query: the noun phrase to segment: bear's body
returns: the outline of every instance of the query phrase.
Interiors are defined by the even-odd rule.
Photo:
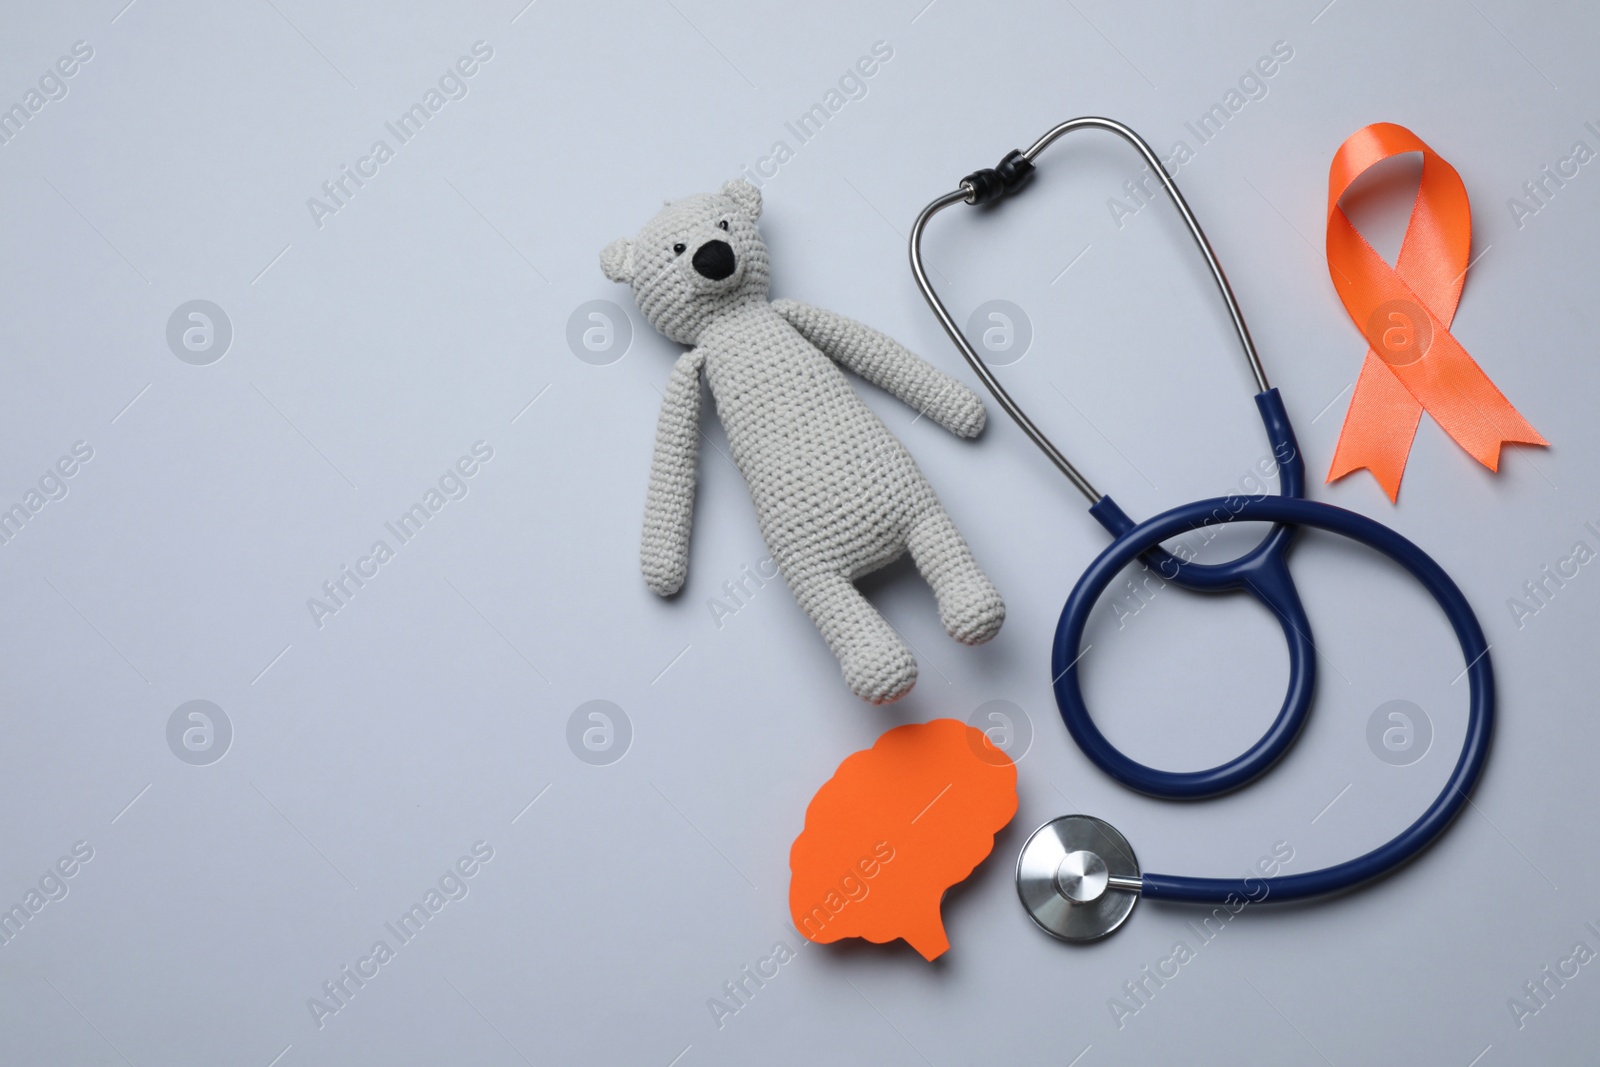
[[[753,304],[723,317],[702,333],[698,350],[704,355],[704,371],[735,462],[745,477],[765,540],[783,574],[839,573],[853,579],[887,564],[904,552],[911,527],[939,503],[908,453],[857,395],[836,365],[786,321],[773,305]],[[744,404],[742,397],[765,397],[762,403]]]
[[[665,334],[695,347],[678,360],[664,393],[647,501],[641,562],[648,584],[662,596],[677,592],[686,577],[699,433],[700,378],[706,377],[735,461],[747,482],[764,539],[789,587],[837,656],[850,689],[875,704],[898,699],[914,685],[917,667],[912,652],[851,582],[908,552],[934,588],[946,630],[966,644],[987,641],[1001,627],[1005,608],[908,452],[858,396],[839,368],[842,363],[962,436],[976,436],[985,423],[978,396],[876,331],[826,311],[792,301],[767,302],[767,253],[755,227],[760,195],[745,182],[731,182],[721,193],[670,203],[633,242],[616,242],[602,254],[602,266],[612,279],[632,282],[641,311]]]

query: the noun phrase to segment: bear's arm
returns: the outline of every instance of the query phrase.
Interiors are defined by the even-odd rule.
[[[646,499],[641,548],[641,567],[649,588],[660,596],[671,596],[681,588],[687,576],[689,543],[696,487],[701,396],[700,375],[706,356],[694,349],[677,359],[663,394]]]
[[[931,418],[951,432],[963,437],[976,437],[985,426],[984,404],[976,393],[882,333],[839,314],[792,300],[773,301],[772,308],[826,355]]]

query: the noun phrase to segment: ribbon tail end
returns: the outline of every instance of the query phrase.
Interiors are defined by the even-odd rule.
[[[1529,425],[1525,434],[1502,437],[1486,443],[1484,447],[1472,451],[1473,457],[1493,472],[1498,473],[1500,462],[1506,445],[1525,445],[1533,447],[1550,447],[1549,442]]]
[[[1404,467],[1403,462],[1398,469],[1391,469],[1386,465],[1374,465],[1369,463],[1347,462],[1341,465],[1337,455],[1325,479],[1325,484],[1330,484],[1358,470],[1367,469],[1378,483],[1393,505],[1397,503],[1398,493],[1403,475]]]

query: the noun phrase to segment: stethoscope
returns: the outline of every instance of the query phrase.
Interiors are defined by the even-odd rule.
[[[1309,526],[1337,533],[1380,551],[1410,572],[1441,605],[1461,645],[1470,686],[1468,723],[1461,754],[1445,786],[1420,818],[1393,839],[1358,858],[1306,873],[1242,879],[1190,877],[1142,872],[1132,847],[1112,825],[1089,815],[1064,815],[1036,829],[1022,849],[1015,874],[1020,898],[1031,919],[1052,935],[1068,941],[1089,941],[1108,935],[1125,921],[1140,897],[1200,904],[1288,902],[1346,890],[1393,871],[1415,857],[1443,832],[1467,801],[1486,761],[1494,712],[1493,676],[1484,635],[1465,597],[1443,569],[1412,542],[1368,517],[1304,498],[1304,463],[1278,390],[1270,386],[1226,276],[1195,217],[1151,147],[1126,125],[1100,117],[1081,117],[1057,125],[1026,150],[1013,150],[995,167],[977,171],[923,209],[911,232],[909,259],[919,288],[957,348],[1003,409],[1091,504],[1090,513],[1114,538],[1081,576],[1064,606],[1054,638],[1051,676],[1059,710],[1072,738],[1096,766],[1132,790],[1163,799],[1195,799],[1220,795],[1254,780],[1285,754],[1306,722],[1314,689],[1316,653],[1307,619],[1284,557],[1298,527]],[[1131,144],[1160,181],[1203,255],[1228,311],[1259,391],[1254,398],[1280,466],[1280,497],[1217,497],[1188,503],[1136,525],[1111,498],[1097,491],[1024,413],[973,348],[936,293],[923,266],[920,242],[929,219],[952,204],[990,204],[1018,191],[1033,173],[1033,162],[1044,149],[1067,133],[1086,129],[1108,130]],[[1245,590],[1272,610],[1281,623],[1290,656],[1289,688],[1275,722],[1251,748],[1224,764],[1198,772],[1165,772],[1130,759],[1109,742],[1095,724],[1084,702],[1079,678],[1082,638],[1096,600],[1124,567],[1140,557],[1165,580],[1204,593]],[[1227,563],[1207,564],[1181,560],[1160,547],[1162,541],[1206,526],[1237,521],[1267,521],[1275,524],[1254,549]]]

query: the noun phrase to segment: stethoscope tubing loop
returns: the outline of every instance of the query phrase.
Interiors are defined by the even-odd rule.
[[[1468,719],[1461,753],[1443,789],[1418,819],[1388,842],[1352,860],[1302,874],[1240,879],[1143,874],[1142,894],[1147,897],[1194,903],[1225,903],[1235,899],[1293,901],[1347,890],[1399,868],[1431,844],[1460,813],[1485,766],[1496,706],[1489,647],[1477,618],[1458,586],[1435,561],[1405,537],[1372,519],[1331,505],[1289,497],[1221,498],[1191,502],[1153,517],[1121,535],[1093,561],[1077,583],[1062,612],[1053,647],[1052,672],[1057,699],[1065,724],[1093,763],[1123,781],[1129,761],[1098,731],[1083,701],[1079,674],[1083,666],[1082,641],[1092,608],[1117,573],[1155,544],[1214,522],[1257,521],[1313,527],[1345,536],[1379,551],[1406,569],[1438,601],[1461,645],[1469,687]],[[1151,795],[1187,798],[1184,794],[1164,792],[1159,782],[1146,780],[1136,787]],[[1273,761],[1262,757],[1255,773],[1263,773]]]

